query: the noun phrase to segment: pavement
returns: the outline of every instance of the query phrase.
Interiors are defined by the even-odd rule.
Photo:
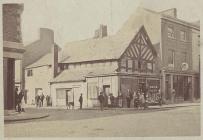
[[[29,120],[37,119],[44,118],[49,116],[49,114],[45,113],[37,113],[33,114],[24,112],[20,113],[16,112],[17,113],[14,113],[4,116],[4,122],[18,121]]]
[[[24,114],[24,112],[20,113],[10,113],[9,115],[5,115],[4,118],[4,122],[9,122],[22,121],[27,120],[40,119],[45,118],[49,116],[50,116],[51,112],[52,111],[48,112],[44,111],[38,112],[27,112],[27,110]],[[171,104],[165,105],[167,104],[160,106],[149,106],[149,108],[147,110],[165,110],[169,108],[185,107],[190,106],[200,106],[200,103],[181,103],[177,104]],[[128,111],[145,112],[142,110],[138,110],[134,108],[105,108],[105,110],[122,111]],[[50,110],[55,109],[63,110],[67,108],[51,107],[42,107],[38,110],[42,109],[46,109],[45,110],[49,109]],[[86,108],[82,110],[74,109],[76,110],[69,110],[72,111],[80,111],[95,110],[99,110],[99,108]],[[32,107],[27,107],[30,108],[35,108],[34,106]]]

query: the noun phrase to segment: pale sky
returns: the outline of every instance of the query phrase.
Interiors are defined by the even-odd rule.
[[[13,2],[24,3],[24,10],[22,16],[22,27],[23,41],[25,45],[31,43],[39,38],[39,29],[40,27],[53,29],[55,34],[55,42],[62,48],[67,42],[75,40],[79,40],[93,37],[94,33],[94,30],[98,28],[100,24],[106,24],[108,27],[108,34],[114,34],[123,24],[128,18],[136,9],[137,6],[140,6],[157,11],[165,10],[171,8],[177,8],[179,18],[189,21],[195,21],[200,19],[201,8],[200,3],[201,0],[142,0],[140,3],[140,0],[5,0],[4,3],[9,2]]]

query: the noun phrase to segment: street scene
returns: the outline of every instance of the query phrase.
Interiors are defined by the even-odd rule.
[[[200,81],[200,13],[201,9],[199,5],[200,1],[188,1],[184,6],[177,4],[175,0],[163,2],[156,0],[154,4],[149,4],[148,0],[126,0],[86,1],[60,0],[30,1],[21,0],[21,3],[2,3],[3,31],[3,51],[4,131],[5,137],[131,137],[153,137],[176,136],[200,136],[200,112],[201,104]],[[192,14],[185,6],[195,10]]]

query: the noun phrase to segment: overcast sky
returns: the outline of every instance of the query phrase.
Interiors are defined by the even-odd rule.
[[[22,16],[22,25],[23,41],[25,45],[31,43],[39,38],[39,27],[49,28],[53,29],[55,34],[55,42],[63,47],[65,43],[75,40],[79,40],[88,38],[93,37],[94,30],[99,27],[99,24],[106,24],[108,27],[108,33],[112,34],[116,32],[136,9],[137,6],[140,6],[157,11],[164,10],[170,8],[177,8],[178,12],[178,17],[185,20],[190,21],[195,21],[200,19],[200,10],[201,12],[200,3],[201,0],[142,0],[140,3],[140,0],[7,0],[3,3],[10,2],[18,2],[24,3],[24,10]]]

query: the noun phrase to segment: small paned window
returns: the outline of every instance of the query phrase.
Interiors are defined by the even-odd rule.
[[[180,40],[182,41],[186,41],[186,32],[184,31],[180,31]]]
[[[168,29],[168,37],[171,38],[175,38],[175,32],[173,26],[169,26]]]
[[[169,50],[168,55],[168,64],[173,67],[174,67],[174,62],[175,64],[174,60],[175,62],[175,54],[174,50]]]
[[[30,70],[27,70],[27,76],[29,77],[33,76],[33,72],[32,69],[28,69]]]

